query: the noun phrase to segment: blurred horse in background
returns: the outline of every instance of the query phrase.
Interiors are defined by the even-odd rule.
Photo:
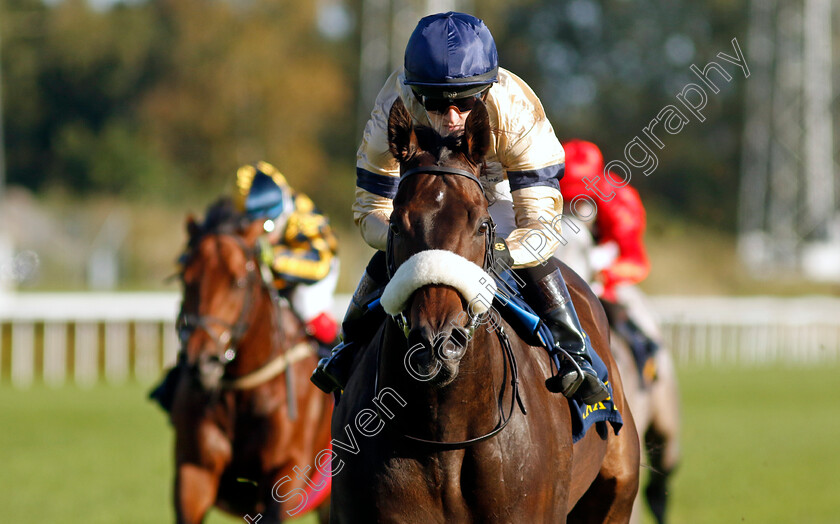
[[[176,433],[174,502],[178,523],[200,523],[213,505],[238,517],[262,513],[261,524],[281,522],[284,511],[292,515],[320,506],[322,523],[328,521],[329,478],[316,479],[306,473],[318,453],[329,447],[332,399],[318,391],[307,378],[316,364],[315,350],[302,325],[283,298],[279,298],[261,261],[258,239],[262,233],[262,222],[249,223],[226,198],[209,207],[204,223],[197,223],[191,216],[187,222],[188,242],[181,273],[184,295],[178,324],[183,346],[171,418]]]
[[[624,391],[631,409],[648,463],[641,466],[648,469],[646,489],[640,491],[635,503],[632,522],[641,522],[642,492],[656,521],[661,524],[667,521],[666,516],[669,482],[680,460],[680,429],[681,421],[677,378],[672,353],[663,341],[656,317],[641,290],[635,285],[618,288],[619,301],[626,305],[633,321],[659,345],[644,369],[640,369],[628,342],[611,328],[610,345],[624,383]],[[590,230],[580,221],[574,223],[584,226],[577,230],[567,227],[562,236],[568,243],[558,249],[556,255],[596,288],[598,284],[593,281],[597,272],[608,265],[618,253],[609,246],[596,246]]]

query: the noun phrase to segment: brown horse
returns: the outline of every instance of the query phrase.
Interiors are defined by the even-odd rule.
[[[332,513],[336,522],[627,522],[638,486],[639,444],[632,417],[622,393],[621,378],[608,349],[606,318],[599,303],[584,282],[566,267],[563,271],[580,320],[608,368],[615,402],[626,423],[617,436],[610,428],[592,429],[574,445],[569,404],[564,397],[549,392],[543,383],[552,371],[546,350],[527,344],[499,317],[491,330],[487,324],[493,311],[480,307],[464,281],[479,275],[490,257],[492,225],[478,175],[491,139],[487,109],[479,102],[467,119],[462,137],[442,138],[429,128],[415,127],[400,100],[395,101],[389,116],[389,147],[400,164],[402,178],[391,218],[388,266],[397,271],[388,287],[395,286],[404,267],[416,285],[403,290],[404,308],[381,328],[370,345],[357,354],[353,373],[333,416],[334,473]],[[387,288],[381,302],[393,312],[392,297]]]
[[[328,498],[329,486],[316,480],[308,465],[315,463],[318,452],[328,447],[332,400],[319,393],[307,378],[316,362],[313,348],[299,320],[262,275],[267,270],[260,262],[258,239],[262,231],[261,223],[247,224],[226,199],[211,206],[203,225],[188,219],[189,242],[181,275],[185,293],[179,322],[185,351],[171,415],[176,434],[175,509],[178,523],[200,523],[213,505],[239,517],[262,515],[261,524],[281,521],[285,513],[293,515],[304,507],[302,503]],[[322,521],[327,521],[327,504],[322,502]],[[307,482],[321,487],[306,494]]]

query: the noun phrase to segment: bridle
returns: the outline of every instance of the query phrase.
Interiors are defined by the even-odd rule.
[[[473,173],[467,170],[449,166],[431,165],[412,167],[401,174],[398,186],[412,176],[420,174],[443,175],[447,174],[460,176],[470,179],[478,185],[486,202],[489,202],[485,190],[478,177]],[[495,222],[489,217],[487,230],[485,232],[485,253],[482,270],[489,271],[494,268],[495,264],[493,245],[495,237]],[[394,247],[394,229],[389,226],[386,248],[386,267],[389,280],[393,277],[397,269],[393,251]],[[410,329],[405,313],[401,312],[393,317],[395,321],[407,337]],[[482,315],[473,316],[468,310],[470,320],[467,326],[468,336],[471,338],[476,328],[480,323]]]
[[[487,202],[489,203],[484,187],[477,176],[473,173],[467,170],[453,167],[436,165],[427,165],[425,166],[418,166],[407,170],[401,174],[398,186],[412,176],[419,174],[424,174],[441,175],[448,174],[461,176],[469,179],[476,183],[481,190],[482,194]],[[494,261],[492,245],[495,235],[495,222],[490,218],[485,236],[485,256],[483,265],[483,269],[487,271],[493,268],[495,260]],[[386,251],[387,268],[389,279],[393,276],[396,271],[396,265],[393,254],[393,229],[389,228]]]
[[[420,438],[410,435],[396,427],[392,421],[388,427],[399,433],[400,437],[410,442],[434,448],[438,450],[451,450],[465,448],[487,440],[499,434],[508,424],[512,418],[515,407],[517,405],[524,416],[527,412],[519,392],[518,371],[518,364],[507,334],[502,326],[498,326],[495,330],[503,349],[503,361],[505,376],[503,380],[503,387],[508,375],[508,362],[510,369],[510,383],[512,387],[511,402],[506,416],[503,404],[503,390],[499,393],[497,401],[498,405],[499,419],[494,429],[483,435],[470,439],[459,441],[439,441]],[[384,344],[385,331],[383,328],[377,351],[374,381],[374,398],[379,398],[379,373],[381,353],[381,349]],[[380,403],[374,401],[374,405],[379,413],[381,420],[388,424],[391,417],[384,412]]]
[[[500,324],[495,330],[503,351],[503,363],[506,380],[509,366],[512,391],[510,405],[506,416],[503,404],[503,390],[498,396],[499,420],[493,430],[479,437],[460,441],[439,441],[429,440],[409,435],[403,431],[399,432],[401,437],[408,441],[442,450],[461,449],[489,439],[501,432],[510,423],[517,402],[523,414],[527,413],[519,392],[517,361],[508,337]],[[472,172],[459,168],[436,165],[428,165],[411,168],[402,173],[399,183],[416,174],[442,175],[446,174],[462,176],[474,181],[479,186],[486,201],[489,201],[483,186],[477,176]],[[482,268],[488,272],[494,268],[495,262],[493,246],[495,238],[495,225],[490,217],[485,235],[485,254]],[[386,262],[389,280],[397,270],[393,252],[394,234],[393,228],[389,228],[386,251]],[[385,329],[383,331],[377,353],[374,381],[374,395],[379,396],[379,372],[381,348],[384,342]],[[473,317],[469,311],[470,319],[467,328],[468,332],[467,343],[472,339],[476,326],[480,324],[483,316],[489,314],[489,311]],[[410,328],[404,313],[400,313],[392,317],[407,339]],[[384,421],[388,420],[378,404],[374,403],[380,412],[380,418]]]
[[[218,233],[217,237],[229,237],[235,241],[246,257],[245,267],[246,271],[245,281],[241,286],[245,291],[243,305],[236,320],[232,323],[212,315],[202,315],[181,311],[177,323],[181,344],[185,345],[187,341],[197,329],[203,330],[215,344],[216,350],[211,358],[225,367],[236,358],[239,344],[251,326],[254,313],[257,293],[264,291],[268,293],[271,311],[269,315],[272,323],[271,330],[271,352],[268,363],[275,361],[281,349],[279,341],[282,335],[282,327],[279,321],[280,300],[276,289],[271,282],[272,276],[269,269],[263,264],[259,263],[261,251],[266,248],[259,243],[252,247],[247,246],[239,235],[227,233]],[[223,387],[232,385],[232,381],[226,380],[222,382]],[[218,333],[214,327],[221,327],[222,331]],[[215,240],[220,243],[220,238]]]

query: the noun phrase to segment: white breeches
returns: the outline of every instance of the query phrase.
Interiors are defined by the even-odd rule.
[[[339,274],[339,262],[337,258],[333,258],[330,270],[326,277],[319,281],[312,284],[298,284],[291,293],[290,300],[293,308],[304,321],[308,322],[324,312],[332,316],[334,296]]]

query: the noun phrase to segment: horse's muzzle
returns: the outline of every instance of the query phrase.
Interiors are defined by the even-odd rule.
[[[405,361],[406,368],[410,375],[421,381],[431,382],[438,386],[443,386],[449,384],[457,377],[460,361],[466,350],[468,339],[467,331],[461,328],[454,328],[433,333],[427,326],[410,329],[408,339],[409,348]]]
[[[216,355],[204,354],[199,357],[197,361],[192,367],[193,376],[205,391],[213,391],[219,389],[222,378],[225,372],[225,363],[222,358]]]

